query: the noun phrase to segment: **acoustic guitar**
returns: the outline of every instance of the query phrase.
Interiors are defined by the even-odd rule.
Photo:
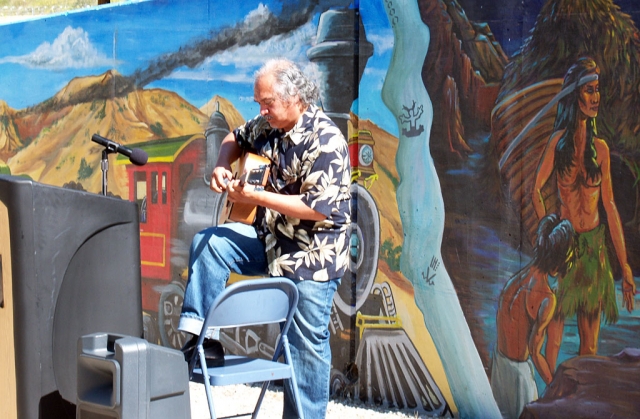
[[[245,152],[238,160],[235,164],[234,179],[240,179],[240,185],[247,184],[254,185],[258,188],[265,188],[268,179],[270,168],[270,160],[254,153]],[[257,207],[254,205],[242,203],[233,203],[227,200],[224,208],[220,215],[219,224],[227,222],[240,222],[246,224],[252,224],[256,217]]]

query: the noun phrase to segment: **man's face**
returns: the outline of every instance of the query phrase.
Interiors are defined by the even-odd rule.
[[[268,74],[256,80],[254,87],[254,100],[260,105],[260,113],[267,121],[271,127],[288,131],[294,126],[303,112],[302,106],[298,98],[292,98],[286,102],[280,99],[273,86],[275,85],[275,79],[273,75]]]

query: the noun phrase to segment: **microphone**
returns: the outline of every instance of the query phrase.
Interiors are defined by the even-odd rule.
[[[97,143],[105,147],[108,151],[122,154],[128,157],[133,164],[140,166],[146,165],[148,158],[148,154],[144,151],[138,148],[131,149],[101,136],[94,134],[91,139],[92,141]]]

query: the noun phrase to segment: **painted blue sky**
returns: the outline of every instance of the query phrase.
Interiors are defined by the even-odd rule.
[[[168,0],[143,1],[116,4],[0,26],[0,86],[0,98],[17,110],[37,104],[51,97],[75,77],[100,74],[113,68],[126,77],[146,68],[161,56],[176,52],[211,36],[214,30],[246,22],[257,22],[271,15],[279,16],[284,6],[311,1],[329,5],[342,4],[359,4],[368,39],[374,46],[374,54],[368,61],[360,88],[360,97],[353,109],[361,118],[370,119],[391,133],[398,135],[394,118],[381,101],[380,92],[392,54],[393,36],[381,0],[247,0],[230,2],[215,0],[172,1]],[[309,72],[314,70],[305,53],[315,42],[319,13],[311,22],[287,33],[267,39],[255,46],[233,47],[213,55],[194,67],[180,66],[167,76],[147,84],[147,88],[157,87],[174,91],[199,108],[216,94],[231,100],[246,119],[251,117],[259,110],[253,102],[252,77],[255,70],[268,58],[283,56],[297,62]],[[459,0],[470,19],[489,23],[498,40],[509,55],[515,52],[532,27],[543,0],[533,0],[524,4],[519,0]],[[639,8],[630,0],[618,0],[617,4],[626,12],[637,18]]]
[[[20,109],[37,104],[51,97],[75,77],[101,74],[113,68],[126,77],[146,68],[165,54],[172,54],[212,35],[212,31],[244,22],[259,21],[270,14],[280,15],[283,2],[248,0],[232,2],[202,0],[180,1],[155,0],[114,4],[110,6],[74,12],[0,26],[0,36],[4,41],[0,46],[0,98],[13,108]],[[253,101],[253,73],[268,58],[284,56],[298,63],[309,72],[313,72],[313,66],[306,57],[306,50],[315,43],[319,13],[312,21],[286,34],[267,39],[255,46],[233,47],[213,55],[194,67],[180,66],[165,77],[147,84],[147,88],[157,87],[174,91],[199,108],[216,94],[231,100],[246,119],[251,117],[259,110]],[[393,37],[381,1],[360,3],[361,12],[369,41],[374,44],[374,54],[368,62],[361,85],[361,98],[355,108],[362,118],[371,119],[390,132],[397,133],[394,119],[381,102],[380,92],[393,47]]]

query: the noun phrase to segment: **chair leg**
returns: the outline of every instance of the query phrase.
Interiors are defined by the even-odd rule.
[[[270,382],[271,381],[267,381],[263,383],[260,395],[259,396],[257,403],[252,414],[252,419],[256,419],[260,408],[267,389]]]
[[[205,390],[209,408],[210,415],[211,419],[216,419],[216,416],[213,401],[210,379],[208,372],[204,350],[202,344],[197,348],[204,380]]]

